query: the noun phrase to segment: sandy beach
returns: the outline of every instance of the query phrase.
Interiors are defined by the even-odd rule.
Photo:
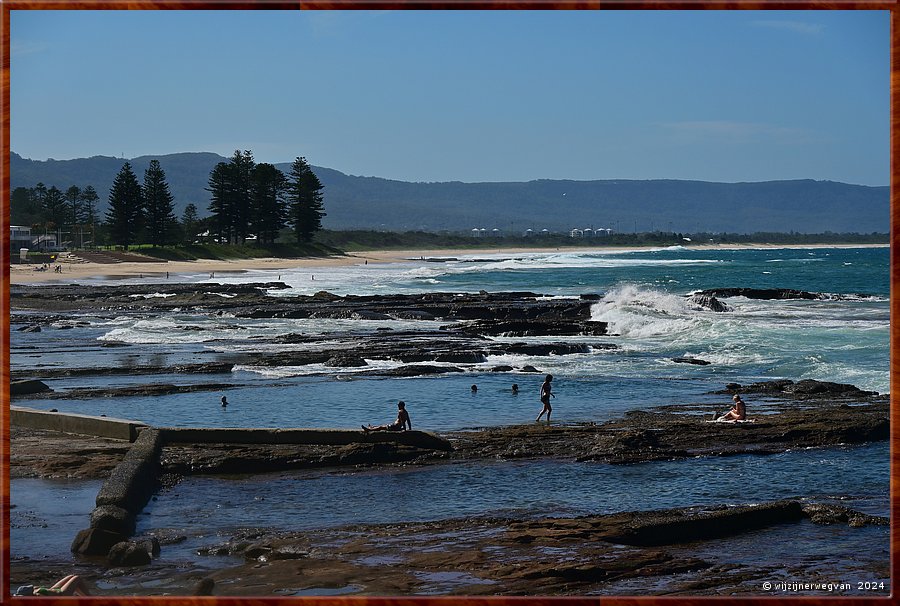
[[[554,247],[550,248],[502,248],[358,251],[332,257],[291,259],[277,258],[262,258],[223,260],[200,259],[193,261],[162,261],[158,262],[103,264],[86,262],[82,263],[61,263],[62,269],[60,273],[49,271],[35,271],[38,265],[26,264],[11,264],[10,269],[10,283],[17,284],[58,283],[91,278],[119,279],[141,277],[154,280],[180,274],[223,274],[253,270],[273,270],[299,268],[321,268],[356,265],[366,263],[394,263],[425,258],[439,258],[494,254],[613,252],[640,251],[635,247]],[[715,245],[691,245],[684,248],[699,250],[717,249],[724,250],[734,250],[764,248],[786,248],[803,249],[826,248],[872,248],[887,247],[887,244],[834,245],[830,244],[791,245],[769,244],[750,244],[744,245],[719,244]]]

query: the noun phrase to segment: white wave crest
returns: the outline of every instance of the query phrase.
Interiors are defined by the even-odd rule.
[[[624,284],[609,292],[597,303],[592,306],[592,320],[608,323],[610,333],[623,336],[640,338],[676,334],[695,329],[705,319],[698,318],[696,308],[686,298],[657,290],[644,288],[633,284]]]

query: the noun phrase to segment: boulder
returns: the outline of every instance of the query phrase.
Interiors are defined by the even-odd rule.
[[[150,554],[144,546],[131,541],[123,541],[114,545],[110,550],[108,554],[108,563],[112,566],[137,566],[146,565],[151,562],[151,558]]]
[[[342,355],[342,353],[331,357],[325,362],[325,366],[330,367],[359,367],[368,365],[366,361],[363,358],[349,354]]]
[[[51,388],[41,381],[37,380],[19,380],[19,381],[10,381],[10,396],[27,395],[46,392],[53,391]]]
[[[127,537],[117,532],[96,528],[90,528],[79,531],[74,540],[71,546],[71,551],[77,554],[91,556],[100,555],[104,556],[108,554],[113,546],[125,540]]]
[[[708,309],[715,312],[725,312],[729,310],[728,307],[714,296],[706,294],[699,294],[699,293],[690,296],[688,300],[695,305],[705,309]]]
[[[685,357],[680,357],[672,358],[672,361],[676,363],[692,364],[697,365],[710,365],[712,362],[687,356]]]
[[[135,518],[127,509],[113,505],[103,505],[94,509],[90,516],[90,527],[114,532],[126,536],[131,536],[135,530]]]

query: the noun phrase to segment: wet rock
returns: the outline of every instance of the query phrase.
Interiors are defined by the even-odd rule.
[[[459,372],[464,372],[460,368],[452,366],[440,366],[432,365],[418,364],[416,365],[409,365],[403,366],[393,369],[378,371],[378,374],[389,376],[406,377],[440,374]]]
[[[9,387],[11,396],[29,395],[54,391],[52,389],[40,380],[19,380],[17,381],[11,381]]]
[[[28,333],[41,332],[42,330],[40,325],[28,325],[30,326],[25,326],[18,329],[18,331]]]
[[[745,288],[721,288],[719,289],[709,289],[698,292],[695,295],[727,298],[740,296],[752,299],[772,300],[795,299],[815,300],[819,299],[830,298],[826,295],[800,290],[775,288],[769,289]]]
[[[131,541],[124,541],[116,544],[111,548],[108,554],[108,563],[112,566],[143,566],[151,563],[151,555],[143,546]]]
[[[704,360],[687,356],[689,357],[680,357],[672,358],[672,361],[676,363],[690,364],[699,365],[710,365],[711,362]]]
[[[194,587],[192,591],[192,595],[197,596],[212,596],[215,588],[215,581],[209,577],[205,577],[198,582]]]
[[[157,557],[161,554],[160,540],[154,536],[141,539],[135,542],[142,547],[153,557]]]
[[[504,365],[499,365],[491,368],[491,372],[509,372],[514,370],[512,366]]]
[[[126,536],[113,531],[96,528],[90,528],[79,531],[74,540],[71,546],[71,552],[81,555],[94,556],[100,555],[105,556],[109,553],[113,546],[125,540]]]
[[[803,399],[807,397],[818,397],[827,396],[845,398],[861,398],[872,395],[876,395],[877,392],[862,390],[853,385],[813,380],[803,380],[796,382],[784,379],[756,383],[746,386],[734,383],[728,384],[725,391],[713,393],[741,393],[750,394],[757,393],[796,397]]]
[[[432,321],[438,319],[435,315],[429,312],[422,310],[401,310],[393,313],[393,316],[398,319],[409,320],[413,320]]]
[[[330,367],[360,367],[369,365],[363,358],[349,354],[344,355],[336,355],[331,357],[325,362],[325,366]]]
[[[539,373],[542,371],[540,371],[533,366],[531,365],[526,365],[521,368],[522,373],[523,372],[528,373]]]
[[[112,531],[125,536],[129,536],[133,534],[135,529],[135,516],[126,509],[112,505],[105,505],[97,507],[93,510],[90,516],[90,524],[91,528],[95,528]]]
[[[674,544],[723,537],[786,522],[797,521],[803,517],[803,509],[798,501],[782,501],[768,504],[738,507],[708,511],[674,510],[663,512],[650,512],[646,517],[603,536],[603,540],[616,543],[641,546]]]
[[[698,293],[690,296],[688,299],[689,302],[704,309],[708,309],[715,312],[725,312],[730,311],[728,307],[714,296],[707,294],[702,294]]]
[[[565,355],[579,353],[588,353],[592,350],[589,345],[581,343],[536,343],[532,344],[520,343],[514,343],[505,347],[508,353],[521,355],[536,356]]]
[[[838,505],[818,503],[803,504],[802,512],[814,523],[826,525],[837,524],[847,524],[852,527],[862,527],[868,525],[889,525],[890,521],[887,517],[867,515],[850,508]]]
[[[563,318],[556,318],[552,320],[494,320],[488,319],[473,321],[465,326],[465,331],[482,335],[513,337],[540,336],[565,336],[588,335],[602,336],[607,334],[607,323],[587,320],[579,320]]]

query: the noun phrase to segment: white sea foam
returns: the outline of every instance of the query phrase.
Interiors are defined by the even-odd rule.
[[[157,298],[166,298],[175,296],[175,293],[163,293],[155,292],[157,293],[141,294],[131,294],[127,296],[134,298],[142,298],[146,299]]]

